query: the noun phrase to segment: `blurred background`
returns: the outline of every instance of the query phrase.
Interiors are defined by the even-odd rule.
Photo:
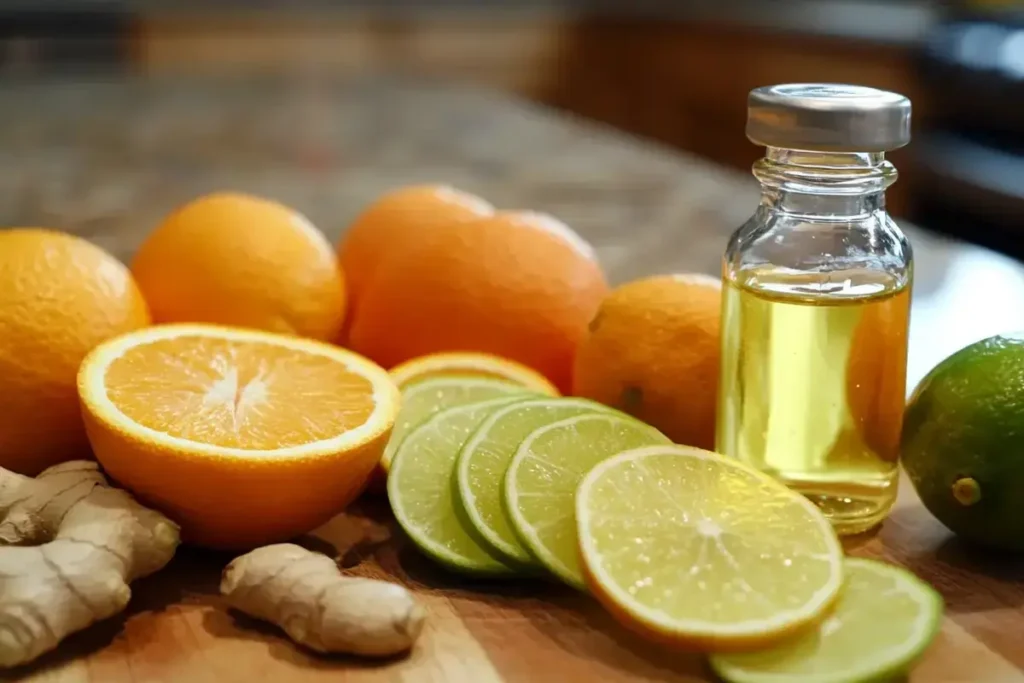
[[[627,0],[596,2],[561,0],[440,0],[416,2],[392,0],[208,0],[204,2],[102,2],[90,0],[0,2],[0,66],[9,78],[36,77],[49,73],[118,70],[151,75],[206,72],[285,73],[308,70],[340,77],[386,72],[477,84],[545,104],[738,168],[746,168],[761,152],[743,136],[746,93],[755,86],[786,81],[842,81],[895,90],[910,96],[915,104],[915,142],[892,156],[902,175],[890,194],[891,211],[934,230],[944,231],[1020,256],[1024,245],[1018,238],[1024,203],[1024,3],[993,0]]]

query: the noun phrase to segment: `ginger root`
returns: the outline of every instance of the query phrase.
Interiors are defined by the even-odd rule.
[[[370,656],[389,656],[409,650],[422,630],[425,614],[407,589],[388,582],[342,575],[335,562],[328,557],[293,544],[277,544],[259,548],[234,560],[224,569],[220,589],[230,606],[251,616],[271,622],[282,628],[291,639],[315,651],[327,653],[345,653]]]
[[[125,491],[111,487],[94,461],[70,461],[47,469],[33,479],[0,467],[0,669],[25,664],[57,646],[64,637],[124,610],[131,595],[128,582],[154,572],[167,565],[179,543],[178,526],[159,513],[142,506]]]

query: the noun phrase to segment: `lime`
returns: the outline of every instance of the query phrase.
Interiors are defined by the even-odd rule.
[[[586,587],[579,561],[575,507],[576,489],[585,474],[604,459],[625,450],[644,445],[670,442],[665,436],[655,429],[623,414],[610,412],[578,415],[546,425],[530,433],[519,446],[509,466],[504,483],[504,503],[516,533],[523,544],[537,560],[566,583],[582,589]]]
[[[838,597],[842,584],[842,548],[830,524],[814,504],[772,478],[733,459],[689,446],[655,445],[624,452],[596,465],[580,483],[576,503],[580,555],[592,593],[624,624],[661,641],[714,650],[758,647],[773,643],[819,620]]]
[[[535,561],[513,531],[509,518],[502,504],[504,477],[518,446],[533,431],[555,421],[576,415],[611,410],[603,405],[584,399],[538,398],[515,403],[496,410],[488,416],[463,447],[459,457],[456,472],[458,499],[469,522],[482,541],[500,556],[512,562],[531,565]]]
[[[844,565],[845,583],[836,607],[815,629],[767,650],[749,653],[712,655],[711,664],[718,675],[734,683],[865,683],[869,681],[888,680],[905,673],[922,654],[938,632],[942,613],[942,599],[936,591],[905,570],[878,562],[861,559],[847,559]]]
[[[516,394],[523,394],[529,392],[521,385],[505,380],[491,378],[462,375],[451,375],[430,378],[410,383],[402,388],[402,404],[393,429],[391,437],[381,459],[381,466],[387,471],[394,455],[409,430],[435,413],[451,406]]]
[[[436,413],[410,430],[395,453],[387,484],[388,498],[397,521],[417,546],[431,557],[454,569],[477,574],[511,574],[513,570],[490,553],[473,538],[455,507],[453,479],[453,471],[459,450],[474,430],[492,411],[522,398],[518,397],[503,397],[449,408]]]
[[[996,549],[1024,552],[1024,433],[1024,336],[996,336],[963,348],[937,365],[920,383],[911,398],[905,414],[901,442],[902,462],[925,507],[953,532],[974,543]]]

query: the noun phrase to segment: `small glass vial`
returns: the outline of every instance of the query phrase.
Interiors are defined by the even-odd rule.
[[[763,189],[760,205],[750,220],[731,236],[723,261],[722,355],[716,449],[770,474],[816,503],[841,535],[863,532],[884,520],[897,497],[899,440],[904,407],[912,262],[909,242],[885,211],[884,190],[896,180],[896,172],[883,153],[909,143],[911,104],[905,96],[868,88],[833,84],[788,84],[755,89],[749,95],[747,137],[768,150],[752,169]]]

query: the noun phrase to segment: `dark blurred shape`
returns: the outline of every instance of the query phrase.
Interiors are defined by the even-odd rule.
[[[51,71],[76,71],[92,68],[108,68],[120,64],[128,58],[126,43],[130,22],[129,13],[118,3],[76,2],[0,2],[0,70],[8,74],[36,74]]]
[[[1024,257],[1024,116],[1024,7],[1017,3],[1004,3],[1002,8],[953,12],[934,27],[923,49],[921,64],[922,84],[929,94],[932,128],[915,140],[915,154],[918,164],[911,216],[928,226]]]

